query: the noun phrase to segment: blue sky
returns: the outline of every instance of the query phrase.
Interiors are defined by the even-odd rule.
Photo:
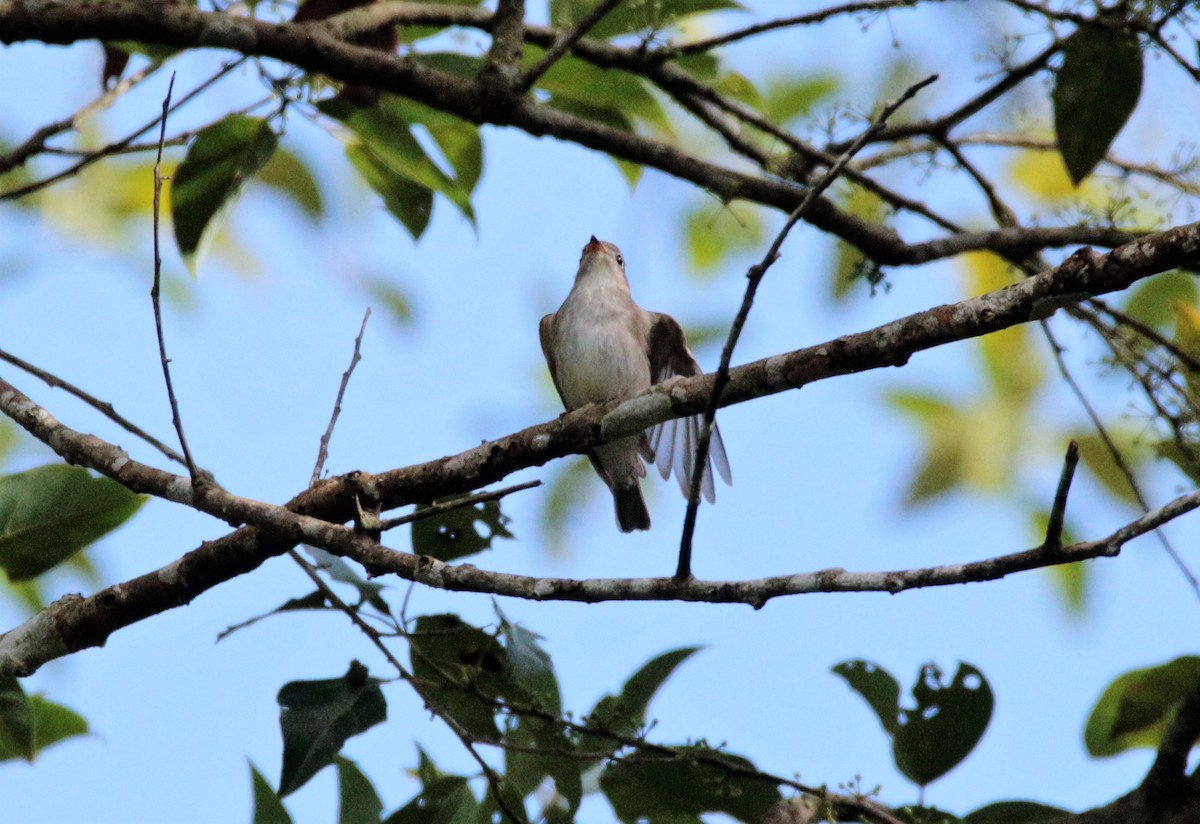
[[[679,220],[699,196],[684,184],[650,172],[632,194],[612,163],[565,144],[489,128],[475,230],[442,201],[427,235],[416,245],[351,178],[338,148],[296,118],[286,140],[313,161],[332,201],[328,219],[313,225],[275,193],[251,189],[229,216],[253,266],[214,254],[190,281],[172,250],[165,265],[188,297],[167,307],[167,342],[191,447],[229,490],[262,500],[284,501],[305,485],[364,309],[363,277],[385,277],[409,294],[416,322],[398,327],[376,308],[331,448],[329,471],[382,470],[447,454],[552,417],[560,410],[544,377],[535,324],[566,295],[581,247],[592,234],[622,246],[638,301],[691,323],[728,323],[740,299],[748,257],[735,257],[714,276],[698,280],[687,273]],[[1003,798],[1029,798],[1079,809],[1135,787],[1151,761],[1147,751],[1096,762],[1085,755],[1080,734],[1090,705],[1113,676],[1186,653],[1198,613],[1197,599],[1152,538],[1142,538],[1115,560],[1092,562],[1093,587],[1085,619],[1067,618],[1045,573],[1024,574],[996,583],[907,593],[802,597],[778,600],[761,609],[690,604],[545,604],[502,600],[506,615],[545,636],[569,706],[581,713],[661,650],[704,644],[667,684],[652,707],[655,740],[724,743],[767,769],[811,783],[881,785],[886,802],[914,801],[917,792],[891,766],[888,742],[868,709],[828,668],[859,656],[882,663],[908,687],[922,662],[970,661],[987,674],[998,699],[991,727],[972,757],[928,790],[927,801],[960,813]],[[0,797],[11,822],[239,821],[251,816],[247,758],[276,779],[281,756],[274,694],[288,680],[338,677],[355,657],[383,676],[386,666],[346,621],[331,613],[268,620],[214,644],[221,629],[309,590],[298,568],[278,558],[181,608],[115,634],[106,646],[48,665],[25,685],[85,714],[94,735],[49,749],[36,764],[0,764]],[[881,404],[888,389],[918,386],[965,395],[978,386],[974,348],[959,345],[916,356],[906,368],[832,381],[726,410],[720,418],[736,482],[700,513],[695,565],[699,577],[733,579],[825,568],[890,569],[989,557],[1037,543],[1016,505],[958,494],[909,513],[901,503],[921,446],[918,433]],[[166,440],[171,425],[154,348],[148,227],[124,255],[7,208],[0,229],[0,346],[87,388]],[[832,246],[813,229],[794,231],[762,289],[735,361],[746,361],[830,339],[960,296],[948,267],[891,272],[891,291],[836,307],[825,298]],[[475,562],[507,572],[576,577],[661,575],[672,571],[684,504],[673,485],[654,481],[648,497],[656,529],[630,537],[616,532],[607,496],[599,493],[571,525],[566,553],[549,553],[538,528],[545,487],[506,500],[516,537]],[[943,73],[931,101],[952,101],[979,76],[979,29],[948,38],[961,18],[936,10],[838,31],[863,48],[799,52],[781,35],[759,53],[736,52],[748,72],[829,70],[846,75],[845,96],[867,106],[894,37],[922,61],[914,71]],[[33,78],[0,103],[0,134],[10,141],[89,100],[99,60],[96,46],[61,49],[19,46],[0,53],[0,75]],[[447,770],[473,771],[468,756],[399,683],[387,688],[390,720],[347,746],[394,810],[414,792],[415,740]],[[91,553],[108,582],[141,574],[226,531],[223,525],[169,503],[155,501]],[[122,443],[140,460],[156,458],[81,405],[4,365],[0,373],[72,426]],[[1083,476],[1073,492],[1070,516],[1083,537],[1103,535],[1132,516]],[[493,621],[491,598],[416,589],[408,613],[459,612],[467,621]],[[1039,442],[1034,431],[1025,496],[1050,501],[1065,444]],[[327,771],[288,801],[298,823],[334,819],[334,778]],[[154,112],[166,88],[161,76],[105,121],[114,132]],[[1042,422],[1083,420],[1068,395],[1055,388],[1038,406]],[[1143,135],[1163,129],[1152,96],[1134,118]],[[1110,414],[1129,412],[1119,386],[1095,383]],[[1194,560],[1195,527],[1186,519],[1167,531]],[[243,76],[218,95],[221,102],[249,99],[254,80]],[[178,87],[199,83],[205,62],[180,60]],[[1157,503],[1178,492],[1178,478],[1165,475],[1149,484]],[[609,821],[607,804],[593,797],[580,820]],[[1081,366],[1088,364],[1087,346],[1058,321]],[[4,467],[15,470],[47,459],[27,450]],[[13,606],[0,602],[0,627],[22,620]],[[87,586],[55,578],[52,595]],[[549,478],[553,464],[511,479]],[[697,353],[710,370],[718,355],[712,346]],[[398,604],[406,586],[392,580],[389,598]]]

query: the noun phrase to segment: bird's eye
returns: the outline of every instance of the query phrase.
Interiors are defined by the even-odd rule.
[[[625,263],[622,255],[617,254],[615,258],[618,265],[624,268]]]

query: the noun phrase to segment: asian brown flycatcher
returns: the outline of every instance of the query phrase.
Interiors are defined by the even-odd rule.
[[[555,385],[567,411],[592,403],[631,397],[670,377],[700,375],[700,367],[688,348],[680,325],[668,315],[643,310],[633,300],[621,252],[615,245],[592,238],[584,249],[572,289],[557,312],[541,318],[540,341]],[[685,497],[691,477],[701,422],[700,415],[661,423],[644,433],[612,441],[589,452],[590,462],[614,495],[617,521],[622,532],[650,529],[650,519],[638,481],[646,474],[642,459],[655,462],[664,480],[674,471]],[[705,468],[701,489],[708,502],[714,501],[713,466],[728,485],[732,480],[722,439],[714,423],[710,444],[709,465]]]

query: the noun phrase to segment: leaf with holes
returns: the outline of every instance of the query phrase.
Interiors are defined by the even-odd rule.
[[[0,565],[13,583],[29,580],[61,563],[128,520],[147,499],[104,477],[94,477],[84,468],[57,464],[51,464],[23,472],[0,477]]]
[[[934,664],[923,665],[912,691],[917,705],[912,709],[901,709],[899,717],[899,726],[893,739],[893,753],[897,768],[918,785],[924,786],[943,775],[963,760],[980,740],[989,723],[994,706],[994,696],[986,680],[978,669],[961,661],[950,684],[944,684],[942,671]]]
[[[444,561],[449,561],[475,554],[492,548],[493,541],[498,538],[514,538],[507,528],[509,520],[501,511],[499,501],[490,501],[454,509],[415,521],[412,526],[411,535],[414,554],[429,556]],[[415,514],[420,514],[422,508],[418,507]]]

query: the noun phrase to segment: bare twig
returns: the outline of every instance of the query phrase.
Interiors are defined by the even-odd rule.
[[[1149,513],[1149,507],[1133,472],[1120,449],[1112,438],[1096,410],[1090,402],[1071,372],[1065,361],[1064,350],[1055,337],[1047,321],[1041,321],[1040,325],[1049,344],[1060,373],[1082,406],[1111,458],[1128,485],[1144,513]],[[1160,530],[1155,534],[1164,549],[1188,582],[1195,593],[1200,599],[1200,581],[1191,571],[1165,535]]]
[[[97,410],[122,428],[153,446],[169,459],[186,466],[186,460],[178,451],[149,434],[117,412],[111,403],[101,400],[55,375],[1,349],[0,358],[40,379],[51,387],[60,388]]]
[[[611,11],[624,0],[601,0],[589,14],[577,23],[574,28],[557,39],[544,53],[542,58],[524,74],[518,77],[514,83],[514,91],[519,94],[526,92],[565,54],[581,39],[585,36]]]
[[[341,407],[345,392],[352,374],[356,366],[361,359],[360,350],[367,323],[372,312],[369,306],[365,311],[359,332],[354,342],[352,357],[349,365],[343,374],[336,397],[335,402],[327,428],[320,440],[318,455],[310,481],[310,486],[318,481],[328,456],[328,446],[341,411]]]
[[[161,265],[160,242],[160,209],[163,178],[161,171],[162,149],[175,77],[172,73],[167,92],[162,104],[162,113],[159,121],[160,125],[159,146],[153,173],[154,186],[153,205],[153,283],[150,295],[152,302],[160,359],[172,415],[172,419],[194,487],[200,485],[202,480],[188,446],[170,373],[169,360],[166,350],[160,299]]]
[[[723,390],[728,381],[732,354],[750,312],[758,286],[767,270],[778,257],[781,246],[794,225],[804,216],[820,194],[830,186],[853,156],[876,133],[883,128],[890,116],[923,88],[935,81],[938,75],[932,75],[908,88],[899,98],[885,106],[873,123],[843,153],[793,211],[759,263],[752,267],[747,274],[748,281],[742,303],[732,325],[723,350],[700,431],[689,489],[688,503],[681,537],[676,579],[683,581],[691,578],[691,564],[692,542],[699,503],[700,489],[704,472],[707,466],[713,423]]]
[[[1062,544],[1062,538],[1067,500],[1069,491],[1080,456],[1078,442],[1072,439],[1068,446],[1059,482],[1051,510],[1049,515],[1043,547],[1050,550],[1058,550]]]
[[[446,501],[437,502],[420,508],[409,514],[381,521],[378,528],[381,533],[405,524],[431,517],[453,510],[501,499],[510,494],[539,486],[543,483],[539,479],[494,490],[482,492]]]

